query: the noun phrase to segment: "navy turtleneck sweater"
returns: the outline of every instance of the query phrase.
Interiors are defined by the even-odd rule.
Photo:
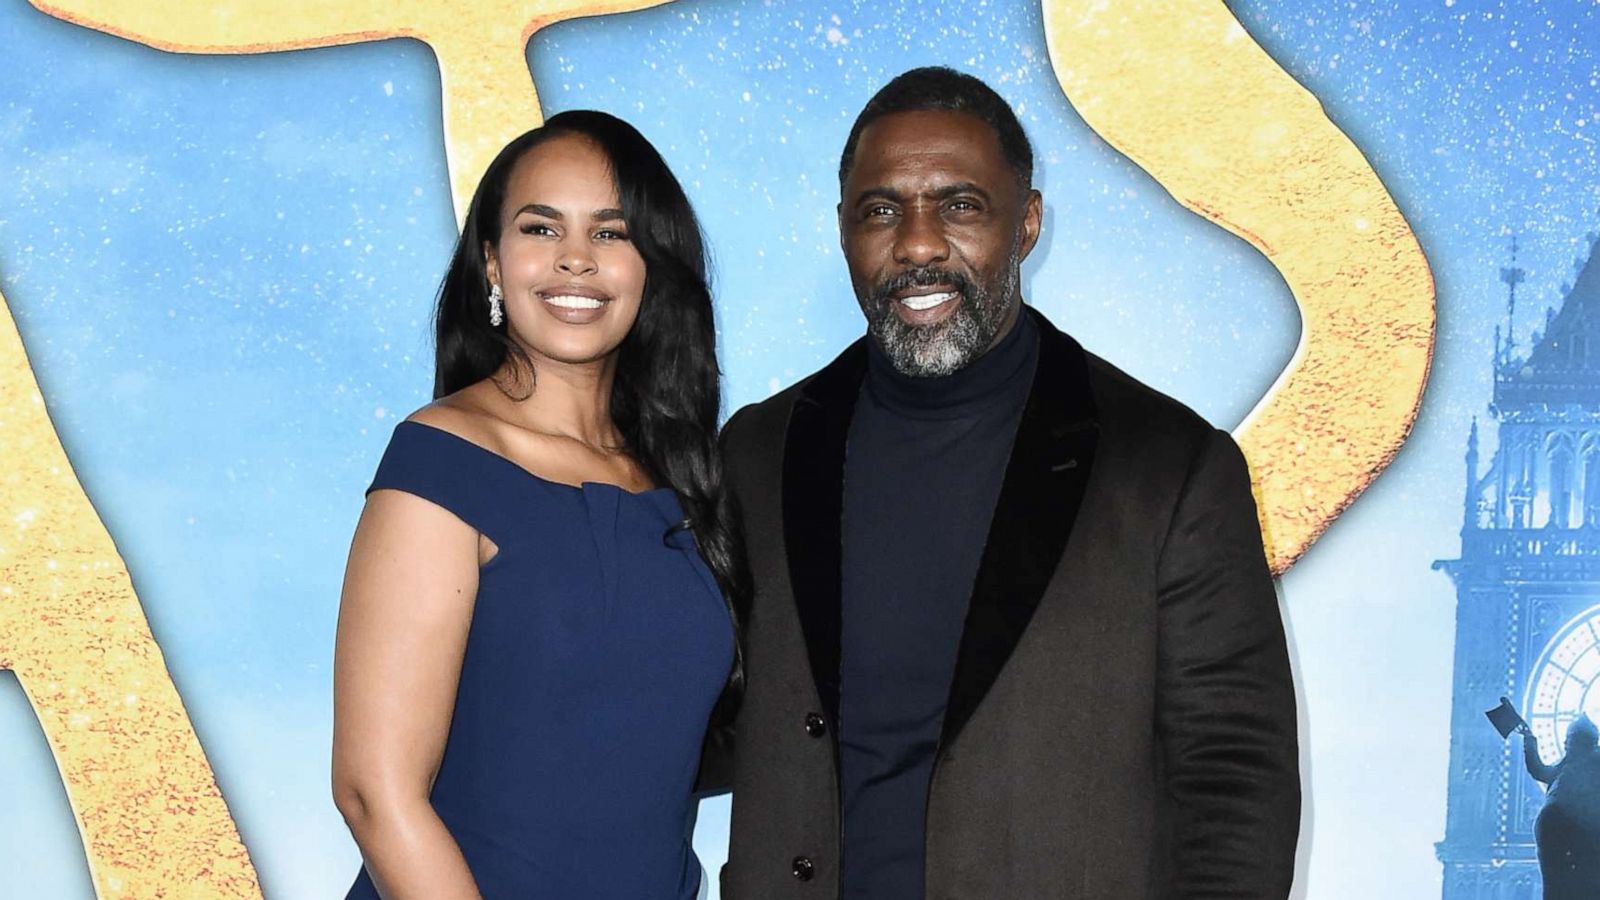
[[[1038,353],[1038,327],[1023,309],[1009,333],[968,367],[945,377],[917,378],[899,373],[870,339],[868,373],[850,425],[845,466],[842,529],[842,630],[839,740],[843,818],[843,900],[924,900],[924,840],[927,794],[968,604],[1019,421],[1031,386]]]

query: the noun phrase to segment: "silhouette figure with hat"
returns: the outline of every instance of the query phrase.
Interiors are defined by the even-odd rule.
[[[1541,760],[1538,740],[1524,722],[1517,728],[1523,735],[1525,764],[1531,776],[1548,787],[1545,803],[1535,822],[1535,835],[1545,900],[1593,900],[1600,897],[1600,728],[1584,713],[1567,728],[1565,754],[1558,762],[1548,765]]]

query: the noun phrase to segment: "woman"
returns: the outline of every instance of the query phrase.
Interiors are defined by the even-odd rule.
[[[739,681],[730,597],[742,591],[714,439],[719,400],[713,324],[700,229],[682,189],[653,147],[628,124],[601,112],[564,112],[506,146],[483,175],[439,296],[435,400],[397,427],[372,485],[351,549],[339,618],[335,668],[334,795],[366,862],[349,896],[399,898],[518,897],[693,898],[701,880],[687,828],[702,736],[719,695]]]

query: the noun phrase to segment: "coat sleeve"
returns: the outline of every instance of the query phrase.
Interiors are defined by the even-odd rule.
[[[733,784],[733,750],[735,721],[710,725],[704,739],[694,792],[697,800],[731,791]]]
[[[1191,900],[1202,898],[1286,898],[1291,888],[1300,816],[1300,794],[1295,696],[1281,615],[1265,555],[1245,460],[1229,435],[1212,429],[1193,458],[1158,560],[1157,725],[1172,816],[1173,896]]]
[[[1544,764],[1541,756],[1537,739],[1531,732],[1526,732],[1523,737],[1525,766],[1532,777],[1547,786],[1553,783],[1559,771],[1558,767]]]
[[[735,736],[739,698],[722,698],[728,706],[726,714],[717,716],[709,725],[703,743],[694,791],[699,798],[731,791],[733,787]],[[738,461],[734,459],[734,437],[748,418],[748,406],[735,413],[724,426],[718,441],[723,482],[722,489],[729,493],[733,518],[731,528],[742,529],[736,471]],[[746,605],[740,612],[739,627],[743,629],[748,609]],[[734,544],[741,549],[747,545],[742,538]],[[741,633],[736,638],[743,644],[745,636]]]

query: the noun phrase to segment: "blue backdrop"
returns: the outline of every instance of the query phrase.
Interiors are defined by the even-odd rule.
[[[329,798],[330,662],[343,554],[379,453],[396,421],[427,400],[432,376],[426,317],[455,233],[439,123],[439,76],[427,48],[405,40],[270,55],[211,57],[167,54],[53,19],[16,0],[0,7],[0,278],[68,453],[123,555],[269,897],[330,897],[348,884],[359,858]],[[1456,594],[1430,562],[1457,555],[1465,433],[1490,397],[1494,327],[1505,319],[1500,269],[1519,235],[1523,346],[1600,228],[1600,7],[1593,3],[1240,1],[1230,5],[1253,36],[1320,100],[1365,153],[1415,228],[1438,279],[1439,339],[1433,379],[1414,433],[1394,464],[1281,582],[1304,706],[1308,799],[1300,890],[1316,899],[1438,896],[1447,793]],[[695,201],[711,239],[730,411],[814,370],[862,331],[833,226],[838,153],[852,117],[876,87],[911,65],[947,63],[984,77],[1016,106],[1038,149],[1047,211],[1043,241],[1026,268],[1026,297],[1089,347],[1225,427],[1236,425],[1287,362],[1299,333],[1294,304],[1274,269],[1250,247],[1190,213],[1089,131],[1067,104],[1049,67],[1037,4],[691,0],[637,13],[564,23],[537,34],[528,57],[546,112],[593,106],[626,116],[660,147]],[[90,897],[81,845],[43,737],[13,678],[0,674],[0,894],[19,897]],[[696,844],[712,872],[725,853],[726,800],[704,805]]]

